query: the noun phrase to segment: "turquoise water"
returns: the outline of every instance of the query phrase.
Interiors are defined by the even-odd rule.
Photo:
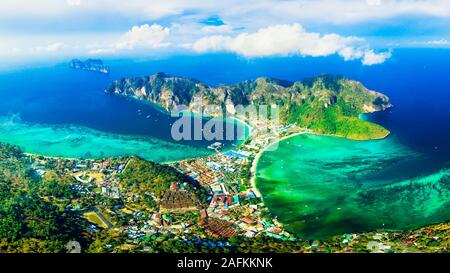
[[[117,134],[104,132],[76,125],[58,125],[25,123],[18,118],[10,117],[2,117],[0,120],[0,142],[11,143],[20,146],[25,152],[44,155],[71,158],[97,158],[121,156],[133,155],[137,155],[148,160],[159,162],[165,162],[212,154],[212,152],[204,148],[186,145],[182,145],[152,137]]]
[[[23,70],[0,75],[0,141],[18,145],[26,152],[51,156],[96,158],[101,157],[137,155],[149,160],[160,162],[171,161],[212,154],[213,153],[206,147],[217,140],[186,140],[177,141],[171,135],[172,125],[179,117],[172,117],[167,113],[149,104],[125,97],[105,94],[104,89],[112,80],[122,77],[130,76],[131,69],[116,67],[111,75],[74,70],[63,64],[58,66]],[[224,144],[226,150],[231,148],[245,137],[244,125],[236,121],[213,119],[215,123],[226,122],[234,122],[235,140],[218,140]],[[205,125],[209,120],[196,116],[190,119],[192,127],[195,119]]]
[[[429,158],[399,143],[395,137],[374,141],[355,141],[333,137],[310,135],[299,135],[282,141],[277,150],[264,152],[257,166],[257,186],[264,197],[265,203],[288,229],[305,238],[322,238],[343,233],[383,229],[408,229],[450,219],[450,168],[444,168],[427,173],[422,170]]]

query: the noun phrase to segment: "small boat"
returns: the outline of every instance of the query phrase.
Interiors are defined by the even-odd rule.
[[[208,149],[211,149],[216,150],[222,148],[223,144],[219,142],[216,142],[208,146]]]

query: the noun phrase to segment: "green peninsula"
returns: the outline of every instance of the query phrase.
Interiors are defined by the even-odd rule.
[[[262,77],[254,80],[248,80],[230,85],[222,85],[215,87],[208,86],[197,80],[181,77],[174,77],[160,72],[148,77],[140,77],[116,80],[106,88],[104,92],[132,97],[159,105],[168,111],[181,104],[187,106],[193,111],[198,108],[198,101],[202,101],[203,106],[212,105],[220,105],[229,116],[236,113],[235,106],[240,105],[244,106],[253,105],[270,105],[277,104],[280,108],[280,123],[285,124],[295,124],[300,127],[309,129],[315,133],[339,136],[358,140],[377,139],[386,137],[389,133],[387,129],[359,118],[360,113],[369,113],[386,109],[392,106],[388,97],[382,94],[368,89],[358,82],[341,76],[325,75],[296,82],[292,82]]]

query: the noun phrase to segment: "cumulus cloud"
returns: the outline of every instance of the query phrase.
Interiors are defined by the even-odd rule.
[[[360,59],[364,57],[364,50],[361,48],[349,47],[345,47],[341,49],[338,54],[343,57],[345,61],[355,60],[356,59]]]
[[[138,26],[134,26],[127,32],[117,41],[111,45],[106,47],[100,47],[92,49],[88,52],[91,54],[107,54],[114,53],[118,51],[129,50],[137,50],[154,49],[167,47],[171,45],[166,39],[170,36],[170,28],[155,24],[149,25],[145,24]]]
[[[346,60],[362,59],[364,65],[380,64],[390,57],[390,52],[380,53],[376,53],[372,50],[363,48],[359,44],[365,41],[360,38],[352,36],[343,36],[336,34],[331,34],[321,35],[320,33],[308,32],[299,24],[294,24],[290,25],[284,24],[262,28],[253,33],[243,33],[236,36],[214,35],[201,38],[193,43],[192,47],[194,51],[201,53],[219,51],[226,51],[233,52],[248,57],[280,56],[295,54],[315,57],[339,54]]]
[[[198,40],[194,43],[192,45],[192,49],[200,53],[209,52],[220,51],[224,51],[229,49],[229,45],[230,45],[233,39],[232,38],[228,36],[214,35],[215,36],[210,36],[202,38]]]
[[[137,47],[152,48],[157,48],[166,47],[171,44],[164,41],[169,36],[170,32],[170,28],[164,27],[160,25],[156,24],[149,25],[145,24],[140,26],[133,26],[131,30],[126,33],[116,45],[117,49],[133,49]]]
[[[392,56],[392,55],[391,51],[376,53],[372,50],[366,50],[363,57],[362,62],[365,65],[373,65],[383,63]]]
[[[234,52],[243,56],[250,57],[297,54],[307,56],[325,56],[337,54],[346,60],[359,60],[368,65],[386,60],[391,56],[391,52],[380,52],[369,48],[364,40],[350,35],[326,34],[305,31],[302,26],[291,23],[300,22],[305,26],[311,23],[321,31],[325,28],[332,32],[357,30],[360,36],[369,35],[374,41],[380,37],[372,35],[373,29],[364,30],[365,24],[373,23],[380,24],[380,29],[392,21],[384,18],[395,18],[397,24],[413,28],[402,17],[432,20],[441,24],[429,24],[433,26],[442,26],[450,17],[450,0],[316,0],[291,0],[287,1],[271,0],[238,0],[218,1],[178,0],[165,1],[149,0],[131,0],[123,1],[101,0],[42,0],[38,1],[20,0],[1,0],[0,5],[0,48],[21,47],[25,53],[34,50],[42,52],[56,52],[71,54],[122,54],[126,56],[146,54],[152,50],[193,50],[197,52],[224,51]],[[443,41],[437,40],[427,43],[421,40],[420,45],[439,46],[449,46]],[[47,41],[59,41],[69,46],[60,48],[56,45],[47,49],[45,45]],[[156,20],[168,27],[164,27],[158,24],[140,24]],[[130,27],[129,32],[117,32],[122,26]],[[29,29],[22,40],[17,39],[24,29]],[[47,35],[51,38],[46,40],[42,39]],[[5,40],[11,41],[6,45]],[[397,42],[393,36],[392,41]]]

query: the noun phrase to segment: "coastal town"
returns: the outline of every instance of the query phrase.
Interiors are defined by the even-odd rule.
[[[271,142],[280,137],[258,132],[257,128],[253,127],[251,136],[235,149],[220,151],[221,144],[218,142],[212,145],[217,151],[212,155],[167,164],[196,181],[207,193],[206,204],[201,204],[192,197],[193,193],[186,187],[186,182],[176,182],[171,184],[169,190],[157,201],[158,205],[152,208],[135,201],[140,199],[139,195],[129,190],[120,183],[120,176],[127,168],[130,162],[137,159],[132,157],[115,159],[66,159],[28,154],[32,167],[41,178],[49,174],[49,170],[60,175],[67,174],[73,178],[71,188],[81,196],[71,202],[71,209],[80,212],[89,224],[89,231],[96,232],[102,229],[112,229],[128,238],[128,247],[140,245],[142,238],[149,234],[167,235],[172,234],[185,235],[194,234],[194,240],[202,241],[202,237],[222,238],[226,241],[236,236],[251,238],[262,234],[281,240],[295,240],[294,236],[283,229],[282,224],[272,217],[263,203],[260,194],[254,184],[253,164],[257,155]],[[284,132],[292,126],[286,126],[277,131]]]
[[[151,242],[171,239],[188,244],[216,249],[229,249],[240,237],[249,240],[262,238],[279,242],[301,244],[294,250],[300,252],[373,252],[416,251],[426,249],[418,241],[425,242],[424,237],[431,237],[439,252],[447,248],[450,234],[450,225],[442,224],[436,229],[425,228],[419,233],[402,233],[374,232],[362,234],[345,234],[334,237],[327,241],[303,240],[288,232],[277,219],[264,205],[262,198],[255,185],[255,165],[260,154],[272,144],[284,137],[308,131],[292,125],[280,126],[273,130],[259,130],[253,123],[250,136],[240,145],[231,150],[219,151],[220,143],[213,144],[217,152],[210,156],[196,158],[166,164],[196,182],[206,194],[205,198],[197,198],[196,193],[200,189],[191,187],[187,181],[170,182],[170,187],[159,196],[141,191],[135,191],[123,182],[123,173],[137,170],[129,166],[142,159],[131,157],[111,159],[66,159],[26,154],[32,167],[39,176],[43,179],[56,175],[60,177],[68,176],[71,189],[77,193],[70,200],[70,209],[80,214],[86,221],[88,231],[94,236],[106,231],[112,238],[103,243],[103,251],[110,252],[126,251],[139,252],[152,252]]]

